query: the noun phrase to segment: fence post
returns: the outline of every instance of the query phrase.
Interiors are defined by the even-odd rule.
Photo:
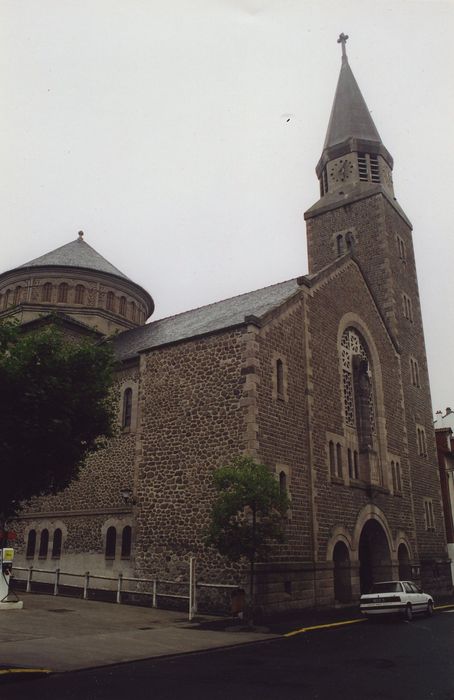
[[[123,574],[121,573],[118,574],[117,593],[116,601],[119,605],[121,602],[121,594],[122,582]]]
[[[157,608],[157,578],[153,579],[152,596],[152,606],[153,608]]]
[[[194,598],[195,598],[194,594],[195,574],[195,561],[194,557],[190,557],[189,562],[189,606],[188,613],[189,621],[193,620],[194,612]]]
[[[88,570],[87,572],[85,572],[84,584],[83,595],[83,599],[86,600],[88,596],[89,578],[90,575]]]
[[[198,613],[197,594],[197,585],[196,564],[196,558],[194,558],[193,563],[193,609],[194,613]]]
[[[28,572],[27,578],[26,591],[28,593],[32,592],[31,591],[31,586],[33,569],[33,565],[30,565]]]
[[[55,573],[55,578],[53,595],[56,596],[58,595],[58,590],[60,575],[60,568],[56,568]]]

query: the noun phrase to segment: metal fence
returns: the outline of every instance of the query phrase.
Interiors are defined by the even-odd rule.
[[[179,601],[187,601],[188,619],[192,620],[198,609],[198,591],[213,589],[232,591],[239,588],[236,584],[199,582],[196,578],[196,562],[192,556],[189,561],[188,580],[153,578],[140,578],[124,576],[121,572],[115,578],[87,571],[83,573],[77,573],[64,571],[59,568],[51,570],[37,568],[32,565],[28,567],[14,567],[14,580],[24,583],[26,592],[32,592],[36,584],[45,584],[53,587],[53,595],[57,596],[63,588],[77,588],[81,593],[84,600],[89,599],[89,592],[110,591],[115,593],[115,599],[118,604],[125,602],[125,595],[151,597],[151,604],[153,608],[159,608],[158,602],[163,599],[173,599]],[[33,574],[40,574],[48,577],[47,581],[36,581]],[[60,582],[62,577],[75,580],[74,585]],[[103,587],[102,582],[109,582],[114,585],[109,588]],[[25,577],[17,576],[18,572],[23,572]]]

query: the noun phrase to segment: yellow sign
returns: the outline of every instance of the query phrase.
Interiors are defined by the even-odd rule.
[[[5,562],[9,562],[13,561],[14,555],[14,549],[12,548],[4,548],[3,551],[3,561]]]

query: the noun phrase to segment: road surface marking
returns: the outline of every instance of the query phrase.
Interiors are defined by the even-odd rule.
[[[454,608],[454,603],[450,604],[447,604],[439,606],[435,606],[434,609],[437,610],[441,610],[449,608]]]
[[[288,637],[314,630],[332,628],[363,622],[367,620],[364,618],[359,618],[357,619],[347,620],[333,623],[311,626],[292,631],[283,635],[283,636]]]
[[[50,669],[38,668],[20,668],[16,667],[14,668],[0,668],[0,675],[5,675],[21,673],[34,673],[49,674],[53,672]]]

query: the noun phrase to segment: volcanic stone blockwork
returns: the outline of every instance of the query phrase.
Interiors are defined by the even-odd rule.
[[[308,306],[308,327],[310,339],[312,369],[309,390],[311,395],[315,517],[316,523],[316,555],[321,562],[329,558],[328,543],[335,529],[340,523],[352,536],[360,510],[370,502],[370,494],[361,481],[349,478],[348,470],[344,468],[342,477],[330,475],[327,451],[327,434],[343,435],[345,431],[341,381],[339,336],[343,329],[353,324],[360,329],[368,344],[376,389],[377,428],[382,476],[382,485],[374,491],[373,504],[385,513],[394,537],[399,529],[405,530],[412,547],[416,544],[412,513],[411,484],[407,457],[399,354],[356,262],[351,259],[345,259],[332,267],[332,273],[320,275],[320,280],[314,279]],[[391,495],[391,476],[389,472],[389,454],[401,455],[402,481],[402,493]],[[322,347],[318,341],[322,336],[324,340]]]
[[[141,360],[141,392],[140,405],[142,444],[137,477],[137,496],[140,506],[137,517],[136,565],[139,575],[149,575],[159,571],[172,571],[174,562],[177,569],[190,551],[197,556],[199,573],[213,576],[211,568],[204,568],[214,555],[203,547],[204,531],[208,523],[213,494],[212,475],[214,470],[246,448],[247,402],[246,379],[241,370],[245,363],[248,332],[244,329],[234,331],[216,334],[143,353]]]
[[[257,416],[258,430],[256,447],[261,460],[279,475],[284,474],[288,492],[291,496],[291,507],[287,518],[285,543],[275,548],[274,557],[282,562],[312,562],[311,530],[310,473],[308,447],[307,381],[307,360],[305,322],[305,300],[301,289],[269,316],[257,335],[256,370]],[[283,390],[278,392],[276,372],[277,360],[283,363]]]

